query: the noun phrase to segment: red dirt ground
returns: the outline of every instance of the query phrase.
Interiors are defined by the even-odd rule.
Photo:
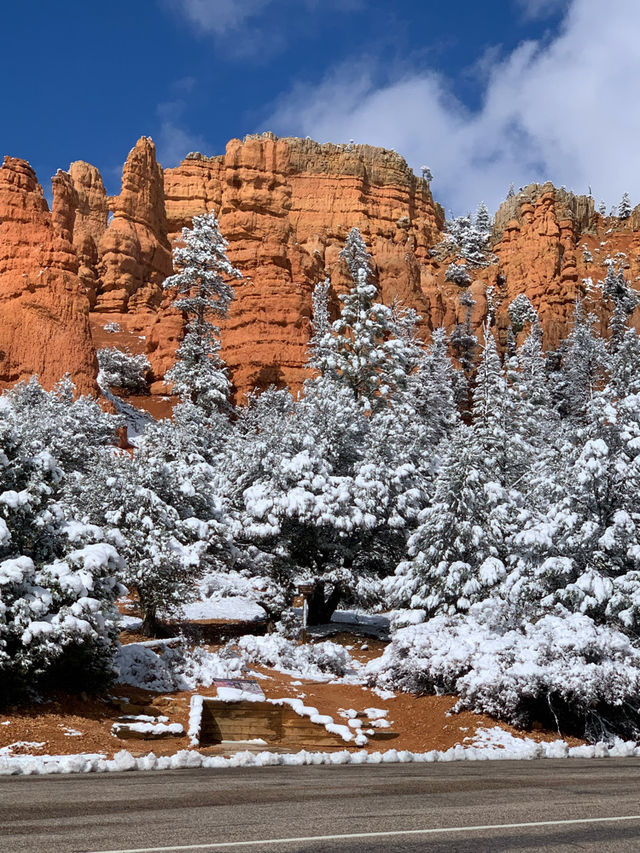
[[[152,751],[157,755],[167,755],[188,747],[187,736],[162,740],[122,740],[111,735],[111,726],[123,712],[116,702],[126,696],[133,704],[151,706],[187,730],[191,692],[179,692],[169,695],[160,695],[125,685],[117,685],[104,697],[96,698],[56,695],[46,702],[0,711],[0,748],[23,741],[39,744],[13,748],[12,753],[55,754],[70,754],[82,752],[103,752],[110,756],[124,747],[137,756]],[[457,699],[451,696],[420,696],[398,693],[393,697],[384,699],[371,689],[357,685],[321,682],[298,679],[264,667],[255,667],[254,671],[261,675],[260,684],[267,698],[301,698],[305,705],[315,706],[320,713],[332,716],[335,722],[347,724],[339,710],[361,711],[371,707],[387,710],[391,730],[398,733],[398,737],[387,740],[370,739],[367,750],[374,751],[392,748],[420,752],[434,749],[445,750],[474,736],[478,728],[497,726],[519,737],[527,736],[537,741],[550,741],[559,738],[556,731],[521,732],[491,717],[467,712],[451,713]],[[339,633],[332,640],[352,647],[350,654],[364,662],[381,654],[385,643]],[[215,696],[216,687],[194,691],[202,695]],[[123,632],[122,642],[130,642],[139,637]],[[583,741],[565,737],[571,746]],[[208,747],[201,752],[220,751]],[[72,735],[69,730],[78,731],[81,735]],[[220,646],[209,646],[213,651]]]

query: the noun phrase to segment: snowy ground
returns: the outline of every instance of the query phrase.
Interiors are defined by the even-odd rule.
[[[360,636],[352,629],[359,624],[384,635],[389,625],[385,617],[344,611],[335,615],[339,633],[335,640],[317,638],[305,645],[276,634],[257,636],[248,634],[222,645],[192,647],[182,638],[125,643],[119,654],[120,685],[114,692],[121,698],[148,705],[153,716],[104,715],[97,724],[89,711],[55,718],[39,727],[34,722],[47,716],[46,708],[0,721],[0,775],[166,769],[171,768],[435,761],[640,756],[640,747],[633,743],[584,745],[574,739],[560,740],[552,733],[521,734],[489,717],[468,712],[452,714],[455,696],[423,696],[386,690],[367,683],[388,646],[383,640]],[[198,748],[189,714],[200,695],[216,696],[215,679],[257,678],[268,702],[287,705],[345,740],[345,749],[314,753],[303,751],[290,754],[255,743],[250,751],[242,744],[222,755]],[[240,575],[235,586],[236,596],[214,576],[202,588],[200,601],[185,607],[185,619],[244,619],[263,610],[256,601],[260,594]],[[118,733],[123,722],[141,734],[173,734],[173,742],[155,741],[152,753],[145,741],[127,742],[127,750],[119,749]],[[390,741],[396,748],[381,750],[374,738],[386,730],[398,739]],[[136,617],[123,616],[121,625],[132,631],[140,624]],[[57,739],[51,736],[52,726],[58,729]]]

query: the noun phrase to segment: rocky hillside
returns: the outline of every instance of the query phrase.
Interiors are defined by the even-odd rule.
[[[432,250],[441,242],[445,218],[425,179],[416,177],[398,153],[365,145],[333,145],[267,134],[229,141],[225,155],[209,157],[191,153],[177,168],[161,170],[151,139],[141,137],[124,164],[120,196],[108,197],[98,169],[80,160],[54,176],[51,212],[29,164],[8,156],[0,170],[0,381],[4,386],[37,372],[47,387],[68,371],[82,392],[95,391],[95,347],[114,344],[147,354],[153,369],[151,392],[163,394],[162,376],[171,365],[183,328],[182,317],[168,306],[161,284],[171,270],[171,247],[193,216],[214,209],[230,245],[229,256],[246,278],[236,286],[236,300],[223,327],[223,355],[230,367],[238,394],[274,383],[298,387],[303,379],[313,285],[328,274],[336,293],[349,286],[346,269],[337,256],[350,227],[359,227],[374,258],[382,300],[389,303],[396,297],[421,313],[424,336],[441,323],[450,329],[463,320],[466,309],[458,303],[462,288],[444,277],[452,258]],[[576,297],[585,291],[584,278],[604,279],[604,259],[621,251],[629,256],[628,278],[640,276],[640,209],[625,221],[596,214],[592,199],[546,185],[531,185],[505,201],[497,213],[492,239],[495,262],[472,271],[473,325],[478,329],[487,315],[487,290],[491,287],[499,340],[505,344],[509,320],[506,308],[517,295],[525,292],[540,315],[547,347],[554,347],[567,329]],[[103,326],[116,322],[122,331],[110,335]]]

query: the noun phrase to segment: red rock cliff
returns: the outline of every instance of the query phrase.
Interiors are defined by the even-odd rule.
[[[166,209],[171,238],[176,241],[182,227],[189,225],[194,215],[215,209],[223,235],[230,241],[230,257],[247,279],[236,285],[236,298],[229,318],[223,325],[223,352],[240,393],[273,383],[299,387],[304,377],[312,288],[327,274],[338,292],[348,286],[347,272],[337,256],[351,227],[360,228],[373,256],[383,299],[390,302],[396,296],[428,317],[431,312],[430,297],[423,281],[432,269],[428,250],[438,239],[443,213],[434,203],[428,185],[414,175],[397,153],[369,146],[321,145],[310,140],[276,138],[272,133],[229,142],[225,156],[208,158],[195,154],[165,173]],[[160,335],[153,335],[161,350]]]
[[[44,385],[50,389],[67,371],[71,374],[80,393],[95,393],[96,360],[89,325],[89,302],[78,277],[78,260],[70,240],[73,228],[74,190],[63,174],[54,178],[54,215],[50,213],[42,190],[31,167],[23,160],[6,157],[0,171],[0,338],[0,383],[4,386],[37,374]]]
[[[162,378],[173,362],[184,324],[161,285],[171,270],[171,247],[194,216],[214,209],[230,246],[229,255],[246,279],[236,284],[236,299],[223,326],[223,354],[230,367],[239,397],[255,387],[286,383],[298,389],[304,377],[312,288],[328,274],[337,293],[349,286],[348,274],[338,255],[349,229],[359,227],[373,256],[382,299],[389,304],[396,296],[422,314],[424,333],[439,325],[451,327],[464,319],[459,286],[444,279],[449,260],[431,253],[442,237],[443,211],[433,200],[428,183],[416,177],[397,153],[364,145],[321,145],[310,140],[282,139],[266,134],[229,142],[224,156],[189,155],[177,168],[161,171],[152,141],[143,136],[129,154],[123,169],[121,194],[108,198],[98,169],[80,160],[53,178],[53,210],[50,214],[32,169],[21,161],[8,159],[0,172],[0,298],[6,305],[0,330],[0,381],[8,383],[37,371],[48,385],[69,370],[82,390],[95,390],[93,346],[116,345],[147,353],[155,373],[154,393],[165,394]],[[585,293],[584,279],[604,279],[606,258],[622,251],[629,256],[628,278],[640,278],[640,207],[625,221],[595,215],[592,200],[546,185],[531,185],[503,203],[496,216],[493,243],[496,262],[473,273],[473,323],[478,331],[487,314],[487,289],[491,286],[499,340],[506,344],[509,304],[520,292],[527,295],[540,315],[547,347],[554,347],[569,329],[576,297]],[[105,324],[118,322],[121,332],[108,335]],[[606,311],[595,299],[592,306],[606,323]],[[86,317],[90,305],[91,338]]]

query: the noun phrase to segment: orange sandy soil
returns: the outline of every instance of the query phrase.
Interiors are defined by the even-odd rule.
[[[13,748],[13,754],[70,754],[82,752],[101,752],[111,756],[123,747],[136,756],[152,751],[157,755],[167,755],[189,747],[187,736],[156,740],[118,739],[111,734],[111,726],[123,712],[116,702],[125,698],[136,705],[149,706],[187,728],[191,692],[179,692],[169,695],[158,694],[125,685],[116,685],[105,697],[93,698],[56,695],[46,702],[0,712],[0,748],[23,740],[35,745]],[[399,735],[392,739],[371,739],[366,749],[373,751],[392,748],[420,752],[436,749],[444,750],[473,737],[478,728],[498,726],[520,737],[528,736],[537,741],[557,740],[558,734],[552,731],[521,732],[488,716],[468,712],[450,713],[457,699],[451,696],[422,696],[400,693],[385,700],[369,688],[356,685],[336,684],[298,679],[264,667],[254,667],[266,698],[297,698],[334,718],[334,722],[347,724],[339,710],[352,709],[358,711],[371,707],[386,710],[390,728]],[[331,639],[351,647],[351,655],[364,662],[381,654],[385,643],[340,633]],[[216,687],[194,691],[202,695],[215,696]],[[204,754],[220,753],[220,747],[198,748]],[[129,642],[138,638],[123,631],[122,642]],[[571,746],[583,742],[574,738],[565,738]],[[220,646],[209,645],[212,651]],[[69,730],[82,733],[75,736]]]

